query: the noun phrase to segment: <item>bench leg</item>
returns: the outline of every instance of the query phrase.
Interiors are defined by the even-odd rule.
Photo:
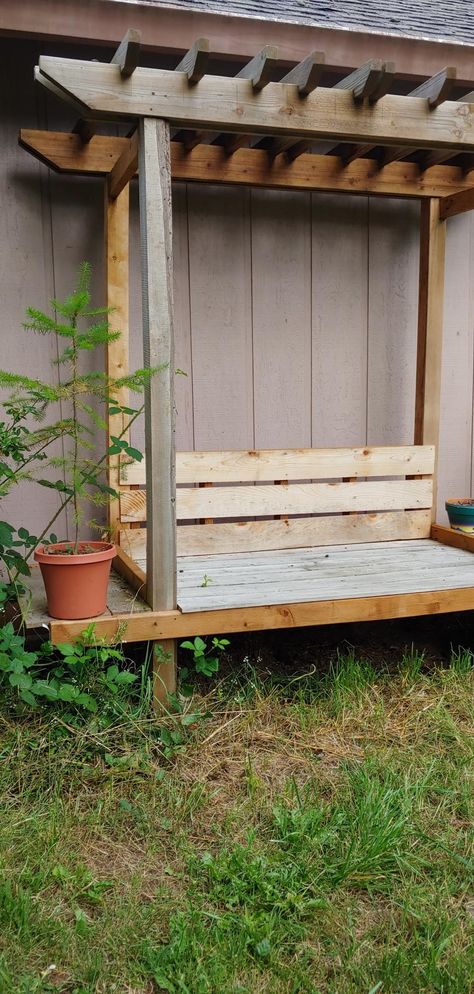
[[[153,654],[152,682],[153,692],[153,706],[156,711],[161,711],[168,706],[168,695],[176,692],[177,680],[177,642],[174,638],[151,643]]]

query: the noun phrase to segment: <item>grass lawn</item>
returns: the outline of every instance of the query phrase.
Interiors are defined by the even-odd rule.
[[[2,712],[0,727],[1,777],[0,994],[153,994],[432,994],[468,994],[474,990],[473,793],[473,657],[470,651],[403,650],[404,629],[385,625],[382,645],[354,635],[354,649],[338,633],[339,651],[311,632],[279,636],[270,644],[232,640],[233,659],[206,694],[203,685],[178,716],[154,721],[140,704],[104,728],[94,715],[79,729],[55,711],[24,715]]]

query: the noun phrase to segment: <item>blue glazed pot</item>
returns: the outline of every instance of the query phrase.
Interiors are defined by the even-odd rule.
[[[469,498],[457,499],[447,500],[445,505],[448,515],[451,528],[455,530],[467,533],[474,533],[474,499]]]

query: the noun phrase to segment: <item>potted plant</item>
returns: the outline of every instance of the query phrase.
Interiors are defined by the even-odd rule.
[[[59,498],[58,507],[40,536],[29,544],[26,563],[33,553],[40,566],[45,585],[49,612],[54,617],[65,619],[80,619],[99,615],[105,611],[108,580],[115,549],[110,540],[87,541],[80,538],[80,530],[85,520],[86,506],[103,504],[118,494],[107,485],[105,474],[109,457],[124,454],[135,460],[142,460],[142,453],[127,442],[129,429],[144,408],[125,407],[118,399],[121,389],[127,388],[140,393],[153,371],[141,369],[121,378],[111,378],[106,372],[85,370],[81,359],[120,336],[109,328],[107,308],[92,309],[90,305],[90,265],[82,263],[76,289],[63,301],[52,300],[53,317],[33,308],[27,308],[28,320],[25,327],[38,333],[55,335],[58,343],[58,364],[67,372],[57,387],[37,382],[40,393],[47,393],[50,401],[59,402],[65,414],[56,424],[56,436],[62,435],[65,454],[49,460],[48,465],[61,473],[60,479],[40,478],[37,482],[56,491]],[[103,437],[107,429],[104,413],[107,408],[110,413],[122,415],[123,430],[100,454],[98,437]],[[68,506],[73,512],[73,538],[60,542],[50,530],[57,518]],[[86,522],[103,532],[104,528],[93,519]]]
[[[450,527],[455,530],[467,533],[474,533],[474,498],[462,498],[460,499],[448,499],[445,504],[449,519]]]

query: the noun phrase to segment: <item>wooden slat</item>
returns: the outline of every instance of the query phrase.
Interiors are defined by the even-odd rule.
[[[177,519],[243,517],[271,515],[326,514],[350,511],[374,511],[425,508],[432,507],[432,481],[428,479],[402,481],[360,481],[350,484],[339,483],[333,484],[291,484],[287,487],[263,486],[232,486],[209,489],[194,488],[178,489],[176,497]],[[145,490],[122,492],[120,502],[121,522],[145,521],[147,512]]]
[[[454,195],[447,196],[441,200],[439,212],[440,220],[444,220],[448,218],[474,209],[474,186],[469,189],[464,190]]]
[[[140,55],[141,45],[141,32],[135,29],[131,28],[127,32],[122,41],[118,47],[111,60],[111,64],[119,66],[121,77],[125,79],[129,78],[137,68]]]
[[[443,321],[445,253],[445,222],[440,219],[440,205],[437,199],[421,204],[420,233],[420,261],[416,383],[414,443],[434,445],[436,453],[439,441]],[[436,465],[435,467],[433,519],[436,514]]]
[[[95,635],[112,640],[119,632],[122,642],[191,637],[199,632],[202,637],[213,634],[302,627],[440,614],[474,609],[474,587],[465,588],[451,589],[442,588],[432,591],[371,597],[362,597],[240,609],[228,609],[217,611],[201,611],[195,614],[184,614],[177,610],[168,612],[151,612],[131,617],[125,614],[109,619],[95,620]],[[54,643],[71,641],[79,637],[88,623],[52,621],[50,626],[51,638]]]
[[[111,310],[110,319],[114,330],[120,332],[120,338],[107,344],[106,351],[106,364],[107,374],[112,378],[119,378],[127,374],[129,367],[129,189],[127,185],[114,200],[111,201],[105,188],[104,223],[107,296],[107,305]],[[128,434],[122,435],[126,423],[122,414],[108,415],[108,444],[111,436],[122,436],[124,440],[128,440]],[[115,490],[119,489],[120,464],[118,456],[110,456],[108,466],[108,485]],[[108,525],[114,535],[119,519],[119,500],[111,498],[108,503]],[[127,406],[129,402],[129,391],[124,387],[114,396],[120,404]]]
[[[115,199],[130,181],[137,171],[138,165],[138,133],[136,132],[128,141],[129,143],[117,160],[113,168],[108,177],[108,191],[110,199]]]
[[[139,593],[144,593],[146,584],[146,574],[136,562],[124,551],[123,547],[119,546],[116,549],[116,555],[113,561],[113,569],[121,575],[128,583],[131,588]]]
[[[462,104],[463,114],[458,112],[459,104],[447,101],[431,114],[425,101],[418,98],[387,94],[383,101],[371,106],[354,106],[352,91],[320,88],[303,101],[285,86],[285,115],[282,114],[282,83],[268,83],[255,100],[254,83],[259,87],[261,78],[256,74],[253,80],[205,75],[198,87],[189,88],[183,74],[165,70],[136,69],[131,87],[124,86],[117,80],[113,65],[41,56],[39,78],[52,83],[91,112],[88,116],[100,115],[133,117],[146,115],[169,119],[171,125],[216,131],[233,131],[258,134],[292,134],[297,138],[336,138],[340,140],[415,147],[452,147],[464,151],[474,151],[474,135],[472,125],[473,105]]]
[[[299,96],[304,98],[316,89],[320,81],[325,65],[325,55],[321,52],[314,51],[307,57],[291,69],[280,81],[282,83],[296,85]]]
[[[193,45],[190,50],[186,53],[175,68],[175,72],[182,72],[186,74],[188,85],[195,85],[201,80],[208,70],[209,60],[209,40],[206,38],[199,38]]]
[[[331,479],[345,476],[356,477],[427,475],[433,473],[435,457],[434,446],[420,446],[308,449],[276,449],[193,452],[177,452],[176,457],[176,476],[178,484],[209,483],[237,483],[279,480]],[[145,467],[143,463],[124,463],[122,467],[121,478],[123,483],[145,485]]]
[[[274,520],[222,523],[211,525],[178,525],[177,536],[178,556],[192,556],[284,549],[354,543],[427,538],[430,534],[431,510],[413,510],[350,515],[350,517],[334,516],[325,516],[321,518]],[[146,529],[141,528],[137,530],[124,529],[120,530],[120,545],[133,559],[144,560],[146,556]]]
[[[417,163],[397,163],[380,171],[375,160],[358,160],[345,169],[339,157],[305,154],[290,165],[282,155],[271,165],[267,153],[258,149],[241,149],[231,158],[227,158],[224,148],[211,145],[199,146],[187,155],[181,145],[173,142],[171,146],[172,175],[175,180],[244,185],[282,189],[302,189],[364,194],[368,193],[419,198],[448,195],[473,185],[472,175],[464,176],[462,168],[455,166],[440,166],[432,169],[425,176]],[[97,175],[109,173],[124,150],[129,147],[129,139],[95,135],[87,146],[83,146],[78,136],[68,133],[21,129],[19,139],[20,145],[46,165],[59,172]]]

